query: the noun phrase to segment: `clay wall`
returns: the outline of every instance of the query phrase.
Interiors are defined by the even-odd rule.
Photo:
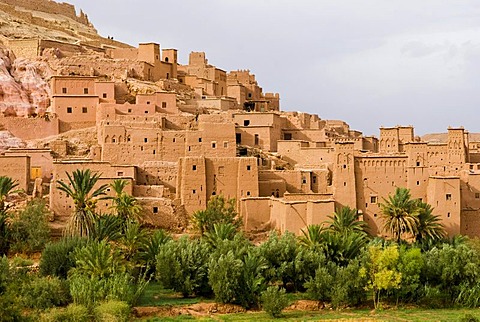
[[[51,81],[51,88],[53,96],[58,95],[95,95],[95,85],[96,77],[91,77],[83,76],[79,77],[71,76],[52,76]]]
[[[221,97],[223,98],[206,97],[199,100],[196,100],[197,105],[199,108],[203,108],[213,110],[217,110],[226,111],[239,108],[238,103],[234,100],[236,99]]]
[[[176,94],[169,92],[158,92],[154,94],[140,94],[136,96],[136,104],[152,104],[156,107],[156,111],[161,113],[174,114],[178,114],[178,109],[176,103]]]
[[[30,174],[30,156],[0,156],[0,176],[6,176],[10,178],[18,183],[17,189],[21,189],[28,193],[29,192]]]
[[[160,198],[169,198],[170,196],[170,190],[164,186],[162,185],[134,185],[133,190],[133,196],[137,197]]]
[[[349,206],[352,208],[356,208],[357,203],[356,193],[354,155],[354,144],[351,142],[347,142],[343,143],[335,143],[335,155],[333,171],[333,178],[334,194],[335,200],[338,206]]]
[[[10,117],[4,117],[0,116],[0,126],[1,126],[10,132],[15,136],[23,140],[28,140],[45,138],[46,137],[56,135],[60,133],[60,127],[58,118],[54,118],[47,121],[41,118],[32,118]]]
[[[459,177],[442,177],[438,176],[436,177],[430,177],[427,198],[427,202],[436,209],[435,213],[441,220],[449,237],[453,237],[453,236],[461,233],[461,216],[460,181]]]
[[[307,130],[299,129],[297,130],[282,130],[282,138],[285,140],[301,140],[315,142],[323,142],[328,140],[327,135],[326,137],[325,129],[313,130]]]
[[[70,95],[60,95],[52,97],[52,111],[60,121],[67,123],[72,123],[89,122],[91,126],[95,125],[96,117],[96,109],[99,102],[98,96],[90,95],[82,95],[78,96]]]
[[[311,171],[291,170],[260,170],[258,174],[260,182],[266,182],[270,181],[274,182],[279,180],[285,182],[286,186],[286,190],[290,193],[303,193],[312,191],[311,179]],[[262,197],[266,197],[271,195],[271,191],[265,191],[264,189]],[[282,194],[280,190],[280,197],[283,197],[283,192]]]
[[[399,144],[400,146],[399,137],[399,129],[398,127],[390,128],[382,128],[384,127],[380,128],[380,136],[379,149],[380,153],[396,153],[400,152],[400,149]]]
[[[50,182],[50,180],[53,175],[53,158],[51,150],[43,149],[33,149],[11,148],[5,152],[5,156],[11,156],[24,157],[26,156],[30,158],[30,178],[33,180],[38,177],[43,179],[44,183]]]
[[[234,98],[239,105],[241,110],[242,108],[243,110],[243,104],[245,103],[246,99],[246,91],[245,87],[239,84],[227,84],[227,96],[230,97]]]
[[[383,233],[383,221],[381,218],[381,211],[379,205],[384,199],[388,199],[388,196],[394,194],[397,187],[407,187],[409,180],[407,170],[407,156],[365,156],[355,158],[356,196],[357,205],[352,207],[362,211],[364,220],[368,224],[371,234],[376,235]],[[426,199],[426,193],[414,197]],[[422,187],[426,189],[427,183],[422,182]],[[429,176],[426,171],[424,175]]]
[[[177,198],[181,200],[188,214],[206,207],[206,203],[212,195],[224,195],[227,199],[234,198],[238,201],[243,197],[258,197],[258,174],[256,158],[216,158],[188,157],[179,159],[177,187]]]
[[[303,201],[284,201],[283,199],[270,199],[271,209],[271,225],[277,229],[282,233],[289,231],[298,235],[302,235],[302,229],[305,229],[308,225],[317,224],[321,224],[327,220],[329,215],[331,215],[335,210],[335,203],[333,200]]]
[[[137,171],[137,182],[136,180],[138,186],[160,186],[164,187],[164,192],[167,188],[170,192],[175,193],[178,170],[178,166],[176,162],[158,161],[150,161],[142,163],[138,166]]]
[[[115,103],[115,82],[109,82],[106,81],[102,82],[95,82],[95,93],[99,98],[100,103]]]
[[[239,213],[244,223],[244,229],[247,231],[258,230],[266,228],[268,226],[270,219],[270,197],[257,197],[255,198],[242,198],[240,201],[240,209]]]
[[[179,205],[177,201],[166,198],[139,197],[138,200],[143,209],[142,216],[142,221],[153,226],[175,232],[181,232],[188,224],[186,215],[184,209]]]
[[[288,161],[290,164],[305,168],[315,168],[323,165],[327,163],[334,163],[334,149],[325,147],[317,147],[312,142],[300,141],[293,141],[278,141],[278,146],[277,150],[283,160]]]

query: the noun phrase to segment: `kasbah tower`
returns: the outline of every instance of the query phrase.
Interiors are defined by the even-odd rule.
[[[157,42],[142,43],[135,47],[98,35],[85,14],[77,15],[72,5],[43,0],[7,0],[0,4],[1,9],[29,24],[52,29],[56,23],[32,14],[33,10],[67,17],[83,36],[79,40],[70,35],[54,39],[33,34],[21,38],[2,35],[0,59],[11,68],[3,70],[0,98],[0,133],[10,144],[5,145],[0,156],[0,175],[12,177],[30,195],[48,197],[55,225],[61,229],[73,209],[72,201],[56,188],[58,180],[67,181],[66,174],[78,169],[89,169],[102,175],[98,185],[121,179],[128,180],[127,191],[139,200],[144,210],[144,220],[151,225],[175,231],[184,231],[193,212],[204,209],[210,197],[220,195],[234,199],[247,231],[274,229],[300,234],[307,225],[323,223],[338,207],[347,206],[357,209],[373,235],[385,236],[379,204],[399,187],[410,188],[411,196],[431,205],[450,235],[480,236],[480,144],[464,128],[449,128],[443,140],[428,143],[415,136],[413,126],[380,127],[379,137],[365,136],[341,120],[324,120],[319,115],[281,111],[279,93],[265,93],[249,70],[226,71],[210,63],[205,52],[190,52],[188,64],[179,64],[177,49],[163,48]],[[103,200],[97,204],[100,211],[107,211],[112,201]]]

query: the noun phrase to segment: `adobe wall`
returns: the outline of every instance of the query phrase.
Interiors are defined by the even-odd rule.
[[[29,192],[30,174],[30,156],[0,156],[0,176],[6,176],[10,178],[18,183],[17,189],[21,189],[28,193]]]
[[[59,119],[53,118],[48,121],[44,119],[38,118],[7,117],[6,117],[0,116],[0,126],[1,126],[10,132],[16,137],[25,140],[39,139],[59,134],[60,130]]]
[[[334,149],[325,147],[317,147],[311,142],[291,140],[287,141],[283,140],[277,142],[277,152],[281,155],[282,159],[288,161],[290,164],[305,168],[311,168],[320,167],[325,164],[332,164],[334,161]]]
[[[138,197],[137,200],[143,209],[142,216],[142,221],[153,226],[175,232],[181,232],[188,224],[188,218],[182,206],[180,205],[178,200],[173,200],[166,198]]]
[[[240,209],[239,213],[241,218],[243,219],[244,227],[245,231],[253,231],[267,228],[270,220],[270,197],[258,197],[254,198],[252,197],[250,198],[242,198],[240,201]]]
[[[247,158],[214,158],[192,157],[186,157],[179,160],[178,168],[177,193],[177,198],[181,200],[188,214],[206,207],[206,203],[212,195],[224,195],[227,199],[236,198],[237,204],[242,197],[258,197],[258,172],[256,158],[251,157]]]
[[[312,192],[312,178],[311,171],[291,170],[259,170],[258,176],[260,182],[266,182],[270,181],[274,182],[279,180],[285,182],[286,186],[286,190],[290,193],[301,193]],[[262,189],[262,197],[266,197],[271,195],[271,191],[267,191]],[[316,182],[320,184],[321,177]],[[281,193],[280,196],[284,196]]]
[[[460,177],[442,177],[438,176],[436,177],[430,177],[427,198],[427,202],[435,209],[435,213],[441,220],[449,237],[452,237],[461,233],[461,214]]]
[[[394,194],[397,187],[407,187],[408,182],[407,163],[407,156],[365,156],[355,158],[356,194],[357,205],[352,207],[362,211],[363,213],[363,220],[368,224],[371,234],[375,236],[384,233],[383,228],[383,221],[379,204],[390,195]],[[427,195],[417,196],[421,197],[425,200]],[[425,186],[429,183],[425,183]]]
[[[289,231],[297,235],[302,235],[302,229],[305,229],[309,225],[316,224],[320,224],[328,220],[328,216],[332,214],[335,210],[335,203],[333,200],[317,201],[287,201],[280,199],[271,199],[271,225],[277,229],[282,233]]]
[[[344,143],[335,143],[335,155],[333,171],[333,183],[335,200],[338,206],[348,206],[352,208],[357,208],[355,176],[354,145],[352,142],[346,142]]]
[[[53,159],[51,150],[43,149],[31,149],[11,148],[5,152],[5,156],[15,156],[19,157],[28,156],[30,159],[30,167],[29,171],[35,168],[40,169],[41,177],[44,183],[50,182],[50,180],[53,175]],[[33,172],[31,176],[33,180]]]
[[[137,185],[142,186],[161,186],[173,193],[175,193],[178,169],[177,162],[157,161],[149,161],[138,165],[137,172]]]
[[[64,96],[53,96],[52,103],[52,111],[61,122],[68,123],[77,123],[86,122],[93,123],[94,127],[96,120],[96,111],[99,100],[98,96],[90,96],[84,95],[80,96],[66,95]]]

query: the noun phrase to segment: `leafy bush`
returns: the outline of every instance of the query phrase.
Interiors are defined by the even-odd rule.
[[[214,224],[225,224],[230,223],[237,229],[241,227],[242,221],[235,210],[235,199],[230,199],[227,201],[223,196],[219,195],[220,196],[214,196],[208,201],[206,209],[198,211],[193,214],[193,226],[203,235],[204,233],[214,231]]]
[[[42,250],[50,237],[50,230],[48,226],[47,217],[48,211],[46,207],[46,203],[43,200],[35,199],[28,203],[25,209],[19,213],[15,217],[10,226],[10,237],[11,241],[10,250],[15,252],[30,253],[36,252]]]
[[[125,265],[121,265],[121,258],[118,252],[109,244],[104,240],[99,242],[95,241],[90,241],[87,245],[81,248],[76,248],[73,253],[73,257],[75,261],[75,267],[71,269],[70,274],[81,274],[95,278],[105,278],[115,273],[126,269]]]
[[[289,304],[289,301],[285,293],[285,289],[274,286],[269,286],[261,295],[261,301],[263,310],[269,314],[270,316],[275,318],[280,317],[282,310],[286,308]]]
[[[102,322],[128,322],[130,315],[130,306],[125,302],[113,300],[101,304],[94,309],[94,314],[97,321]]]
[[[57,242],[48,243],[42,253],[39,265],[40,274],[44,276],[50,275],[51,276],[57,276],[64,279],[67,278],[67,274],[70,269],[76,265],[72,254],[74,250],[85,246],[88,241],[84,238],[74,237],[72,238],[64,238]]]
[[[237,303],[246,308],[258,305],[260,294],[266,287],[266,282],[264,277],[264,273],[267,268],[267,264],[265,260],[261,255],[259,249],[253,247],[237,236],[233,241],[226,240],[222,242],[212,255],[210,259],[209,270],[209,283],[213,290],[216,300],[223,303]]]
[[[65,308],[60,308],[56,307],[49,310],[43,313],[40,317],[40,322],[87,322],[91,320],[88,310],[85,306],[73,304],[71,304]]]
[[[70,292],[74,304],[81,305],[87,307],[90,311],[98,303],[104,300],[107,295],[105,291],[105,286],[106,280],[102,280],[97,278],[92,278],[81,275],[75,275],[69,278]]]
[[[210,293],[210,288],[208,284],[208,277],[207,272],[210,249],[205,242],[198,240],[191,240],[184,237],[177,241],[170,241],[160,247],[156,260],[156,279],[165,287],[182,293],[185,297],[193,295],[204,294]]]
[[[466,314],[461,318],[460,317],[459,322],[479,322],[480,320],[476,317],[471,314]]]
[[[266,276],[268,282],[283,282],[283,287],[287,287],[287,283],[294,283],[296,279],[295,260],[299,249],[296,237],[291,233],[287,232],[280,237],[275,231],[272,231],[267,241],[260,245],[259,250],[261,254],[266,260],[268,268],[267,267]]]
[[[60,280],[58,277],[38,277],[33,279],[28,283],[24,284],[22,290],[21,290],[24,306],[29,308],[44,309],[52,307],[65,305],[68,303],[69,297],[68,288],[65,281]]]
[[[2,256],[1,258],[0,256],[0,294],[3,294],[5,291],[12,278],[12,276],[8,259],[6,256]]]

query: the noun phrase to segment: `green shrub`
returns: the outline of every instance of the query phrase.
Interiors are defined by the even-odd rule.
[[[22,321],[26,320],[22,315],[22,308],[17,298],[13,292],[9,292],[0,295],[0,321]]]
[[[10,251],[25,253],[31,253],[41,251],[49,240],[50,236],[50,230],[48,226],[47,217],[48,211],[46,207],[46,203],[42,200],[34,199],[27,204],[26,208],[15,216],[10,226],[10,238],[11,242],[10,247]]]
[[[286,295],[285,289],[280,287],[280,289],[276,286],[269,286],[261,295],[261,301],[263,310],[269,314],[270,316],[275,318],[280,317],[282,310],[284,309],[289,305],[289,301]]]
[[[55,306],[67,305],[69,298],[68,288],[65,281],[60,280],[58,277],[37,277],[32,279],[29,283],[24,284],[21,292],[24,306],[29,308],[46,309]]]
[[[209,270],[209,282],[215,295],[215,301],[222,303],[233,303],[236,299],[240,291],[240,284],[239,282],[242,274],[243,264],[241,260],[235,257],[234,252],[230,251],[226,254],[220,256],[217,260],[213,259],[210,263]]]
[[[94,314],[97,321],[102,322],[125,322],[129,321],[130,313],[130,306],[125,302],[113,300],[101,304],[94,309]]]
[[[112,276],[106,280],[105,289],[106,287],[106,300],[116,300],[120,301],[125,302],[131,305],[135,305],[147,286],[149,281],[144,278],[144,276],[140,276],[136,279],[132,277],[129,273],[117,273]]]
[[[170,241],[160,247],[156,260],[156,279],[165,287],[182,293],[184,297],[194,295],[210,293],[210,289],[208,283],[208,262],[210,253],[210,249],[206,243],[199,240],[190,240],[185,237],[177,241]]]
[[[40,322],[86,322],[91,321],[91,317],[89,315],[88,310],[86,307],[79,305],[71,304],[65,308],[53,308],[43,313],[40,317]]]
[[[72,238],[64,238],[56,242],[48,243],[42,253],[39,266],[40,274],[44,276],[50,275],[51,276],[57,276],[64,279],[67,278],[67,274],[70,269],[76,265],[72,254],[74,250],[85,246],[88,239],[77,237]]]
[[[125,269],[125,265],[121,265],[121,257],[117,250],[104,240],[99,242],[95,241],[91,241],[85,246],[80,248],[76,248],[73,253],[73,257],[75,261],[75,266],[71,269],[70,274],[80,274],[92,277],[93,278],[106,278]]]
[[[287,287],[287,283],[294,283],[296,279],[295,262],[296,257],[299,250],[297,239],[294,234],[287,232],[279,237],[278,232],[272,231],[269,236],[268,240],[263,243],[259,246],[259,250],[262,256],[266,259],[268,267],[266,273],[266,277],[268,281],[273,283],[278,282],[283,282],[283,287]]]
[[[105,291],[105,286],[106,280],[96,279],[98,278],[92,278],[81,275],[75,275],[69,278],[70,291],[74,304],[85,306],[89,309],[93,309],[94,306],[105,299],[107,295]]]
[[[311,279],[304,284],[307,290],[307,293],[310,299],[320,301],[331,301],[331,296],[332,286],[334,282],[334,272],[331,271],[336,269],[334,267],[329,269],[328,267],[322,266],[317,269],[314,276],[310,278]]]
[[[226,200],[223,196],[220,195],[216,196],[212,196],[208,202],[205,210],[199,210],[193,214],[193,226],[203,235],[204,233],[214,231],[214,224],[225,224],[230,223],[237,229],[241,227],[243,221],[239,217],[235,209],[235,199]]]
[[[0,256],[0,294],[3,294],[5,291],[12,278],[12,276],[8,259],[6,256],[2,256],[1,258]]]

